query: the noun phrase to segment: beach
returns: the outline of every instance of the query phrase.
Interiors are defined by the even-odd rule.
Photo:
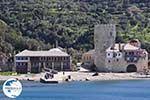
[[[58,73],[55,78],[56,80],[60,80],[61,79],[65,77],[63,76],[66,76],[70,75],[71,77],[71,81],[89,81],[104,80],[138,80],[145,79],[149,80],[150,79],[150,75],[142,75],[139,73],[98,73],[98,75],[94,76],[92,76],[96,73],[94,72],[82,72],[78,71],[80,72],[58,72]],[[23,80],[36,81],[40,81],[40,77],[41,78],[43,73],[39,73],[41,74],[27,74],[13,75],[15,76],[11,75],[7,76],[3,75],[0,75],[0,80],[3,81],[4,81],[11,78],[15,78],[19,80]]]

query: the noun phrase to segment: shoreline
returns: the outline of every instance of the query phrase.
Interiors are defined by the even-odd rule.
[[[98,73],[98,75],[97,76],[93,76],[95,72],[65,72],[65,76],[71,75],[69,76],[71,76],[71,80],[69,81],[96,81],[111,80],[150,80],[150,75],[142,75],[139,73]],[[11,78],[15,78],[19,80],[35,81],[40,81],[41,76],[42,78],[42,73],[38,74],[23,74],[12,76],[13,75],[8,76],[0,75],[0,81],[4,81]],[[64,77],[63,72],[59,72],[56,78],[56,80],[59,80],[63,78]]]

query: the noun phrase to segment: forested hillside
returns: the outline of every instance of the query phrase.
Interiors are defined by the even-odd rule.
[[[147,49],[150,53],[150,0],[0,0],[0,51],[6,53],[15,51],[19,51],[25,49],[37,50],[48,49],[55,46],[56,40],[58,41],[59,46],[66,48],[72,48],[78,50],[88,50],[94,47],[93,39],[94,31],[94,25],[96,24],[115,23],[117,26],[117,39],[116,37],[117,42],[122,42],[126,41],[131,38],[137,38],[141,40],[144,48],[148,48]]]

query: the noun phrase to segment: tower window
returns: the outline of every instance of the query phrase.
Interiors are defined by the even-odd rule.
[[[117,59],[117,63],[119,60],[120,59]]]
[[[110,36],[114,35],[112,34],[114,33],[110,32]]]

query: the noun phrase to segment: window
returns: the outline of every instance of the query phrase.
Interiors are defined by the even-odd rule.
[[[28,57],[25,57],[25,60],[28,60]]]
[[[89,57],[87,55],[87,60],[89,60]]]
[[[127,61],[131,60],[129,59],[131,58],[127,57]]]
[[[43,61],[43,57],[41,57],[41,61]]]
[[[114,52],[113,55],[114,59],[117,55],[117,53]]]
[[[134,52],[129,52],[129,55],[134,55]]]
[[[131,52],[132,55],[134,55],[134,52]]]
[[[108,60],[108,64],[109,63],[112,61]]]
[[[16,57],[17,60],[20,60],[20,57]]]
[[[111,57],[111,53],[107,53],[107,57],[110,58]]]
[[[110,36],[114,35],[113,34],[113,32],[110,32]]]
[[[118,62],[119,60],[120,59],[115,60]]]
[[[121,58],[122,57],[122,53],[118,52],[120,53],[117,53],[118,58]]]
[[[136,59],[138,58],[134,57],[134,61],[138,60]]]
[[[48,62],[49,58],[48,56],[46,60],[47,60]]]
[[[89,56],[89,60],[91,60],[91,56]]]

